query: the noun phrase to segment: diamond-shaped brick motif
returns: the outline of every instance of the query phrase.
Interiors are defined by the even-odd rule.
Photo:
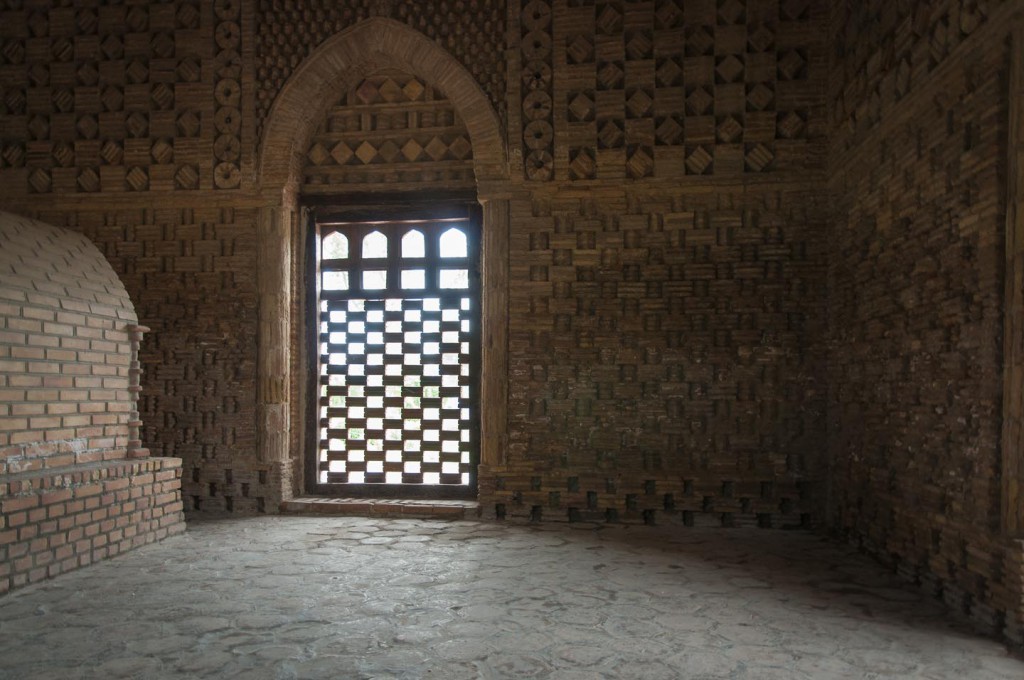
[[[679,3],[674,0],[659,0],[656,5],[655,11],[656,27],[660,29],[669,29],[678,27],[682,24],[683,14]]]
[[[118,35],[112,34],[107,34],[100,43],[100,48],[104,56],[109,60],[115,60],[120,59],[123,55],[123,43]]]
[[[780,18],[784,20],[793,21],[800,21],[808,19],[810,0],[780,0],[779,7]]]
[[[466,160],[471,154],[472,148],[468,139],[462,135],[454,139],[449,145],[449,151],[452,156],[458,160]]]
[[[98,26],[98,17],[95,9],[86,7],[78,10],[75,14],[75,24],[80,35],[85,35],[95,34]]]
[[[176,74],[179,81],[184,82],[199,82],[201,75],[201,66],[197,60],[190,58],[185,58],[180,61],[176,70]]]
[[[15,40],[9,40],[4,42],[0,49],[0,54],[5,62],[9,64],[21,64],[24,60],[24,54],[25,48],[22,42]]]
[[[120,144],[112,140],[107,140],[102,145],[99,153],[102,160],[109,165],[118,165],[122,162],[123,156],[123,150]]]
[[[47,193],[50,191],[52,182],[50,172],[41,168],[36,168],[28,175],[28,181],[30,192],[35,193]]]
[[[686,113],[690,115],[704,115],[709,113],[714,103],[714,98],[707,88],[700,86],[687,88],[686,103]]]
[[[379,94],[384,101],[391,103],[402,101],[405,97],[402,87],[392,79],[388,78],[382,83],[378,89]]]
[[[698,26],[686,30],[684,36],[684,48],[686,56],[705,56],[713,54],[714,47],[715,43],[711,28],[702,26]]]
[[[774,99],[774,92],[771,87],[763,83],[756,83],[747,87],[746,102],[747,100],[747,109],[751,111],[761,111],[769,109]]]
[[[718,120],[716,127],[716,135],[719,142],[730,143],[737,141],[743,135],[743,126],[734,116],[726,116]]]
[[[316,166],[321,166],[326,164],[326,162],[331,158],[330,154],[318,141],[311,146],[306,155],[307,159]]]
[[[125,121],[126,129],[130,137],[136,138],[140,138],[148,136],[149,126],[148,116],[140,112],[134,112],[129,114]]]
[[[623,66],[619,62],[603,62],[598,65],[597,76],[598,89],[605,90],[622,89],[624,78]]]
[[[51,153],[55,164],[61,167],[72,167],[75,162],[75,155],[74,150],[69,143],[62,142],[57,142],[53,145]]]
[[[567,108],[570,122],[581,122],[593,120],[595,108],[593,93],[587,92],[570,93]]]
[[[654,166],[653,153],[649,147],[639,146],[628,150],[627,155],[626,167],[627,175],[633,179],[637,179],[653,175]]]
[[[175,52],[175,41],[172,35],[162,32],[154,35],[151,40],[150,45],[152,52],[156,57],[163,58],[173,57]]]
[[[73,92],[68,88],[58,88],[53,91],[52,100],[55,108],[58,112],[65,113],[72,111],[74,107],[75,100]]]
[[[379,95],[376,84],[367,79],[360,84],[356,91],[357,98],[364,104],[371,104],[377,102],[379,99]]]
[[[100,99],[105,111],[111,112],[122,110],[124,99],[122,90],[115,86],[108,86],[101,92]]]
[[[717,15],[719,25],[734,25],[741,22],[745,19],[745,4],[740,0],[717,0]]]
[[[25,160],[25,151],[22,145],[13,143],[4,145],[2,152],[3,163],[8,167],[23,167]]]
[[[131,191],[143,191],[147,189],[149,184],[149,180],[148,173],[142,167],[134,166],[125,174],[125,184],[127,189]]]
[[[623,18],[619,9],[613,3],[602,3],[597,11],[597,15],[595,21],[595,25],[599,33],[606,35],[614,35],[621,32]]]
[[[657,61],[655,74],[657,86],[662,87],[677,86],[682,84],[683,69],[678,57],[668,57]]]
[[[152,86],[151,93],[151,99],[158,110],[169,110],[173,108],[174,104],[174,92],[173,85],[169,85],[164,83],[158,83]]]
[[[403,86],[403,92],[409,101],[418,101],[423,97],[426,88],[424,86],[419,80],[412,78]]]
[[[624,136],[623,132],[623,128],[620,122],[613,120],[607,120],[599,123],[598,134],[599,148],[616,148],[622,146]]]
[[[133,5],[128,10],[125,16],[125,24],[133,32],[142,33],[148,30],[149,26],[149,13],[147,7],[143,5]]]
[[[70,39],[66,38],[57,38],[52,41],[51,48],[51,54],[54,61],[59,62],[69,62],[74,56],[74,46]]]
[[[30,118],[27,127],[30,139],[35,140],[42,140],[48,137],[50,128],[48,118],[41,115],[35,115]]]
[[[43,11],[35,11],[30,12],[26,23],[33,37],[46,37],[49,31],[49,26],[48,13]]]
[[[4,94],[3,101],[8,113],[15,114],[22,114],[25,110],[27,101],[24,90],[14,88],[10,88]]]
[[[741,80],[744,72],[744,64],[740,57],[733,55],[727,55],[716,60],[716,66],[715,70],[716,76],[716,82],[723,83],[733,83]]]
[[[774,34],[770,28],[762,25],[748,27],[747,38],[748,46],[752,52],[765,52],[772,48],[774,44]]]
[[[148,66],[144,62],[139,59],[132,59],[125,68],[125,77],[127,82],[131,84],[138,84],[146,82],[148,78],[149,72]]]
[[[50,81],[50,72],[48,64],[40,63],[33,63],[28,69],[28,76],[30,84],[37,87],[41,87],[49,85]]]
[[[769,147],[761,143],[755,144],[747,144],[745,148],[745,166],[748,171],[757,172],[762,172],[768,170],[774,159],[774,153]]]
[[[177,131],[180,136],[189,138],[198,136],[201,128],[200,117],[192,111],[186,111],[177,117],[176,126]]]
[[[85,192],[97,192],[100,188],[100,178],[98,172],[92,168],[84,168],[79,173],[77,177],[77,185],[80,191]]]
[[[174,152],[173,141],[161,139],[154,142],[151,148],[151,156],[157,164],[170,164],[173,160]]]
[[[402,153],[405,159],[410,162],[417,162],[423,154],[423,147],[414,139],[409,139],[402,147]]]
[[[646,30],[637,30],[628,32],[626,36],[625,49],[627,59],[634,60],[650,59],[653,55],[653,49],[654,43],[652,31]]]
[[[190,4],[182,4],[177,12],[176,19],[178,28],[187,29],[194,29],[199,27],[200,15],[198,8]]]
[[[183,165],[177,169],[174,177],[175,189],[196,189],[199,185],[199,171],[197,167],[193,165]]]
[[[385,140],[379,147],[377,152],[380,158],[389,163],[393,163],[397,157],[401,154],[401,150],[397,144],[391,140]]]
[[[92,86],[98,82],[99,77],[99,73],[94,62],[87,61],[80,64],[76,72],[77,83],[81,85]]]
[[[652,113],[653,105],[653,98],[649,93],[642,89],[638,88],[628,94],[626,103],[627,115],[631,118],[639,118],[648,116]]]
[[[806,126],[806,118],[798,112],[792,111],[778,114],[777,123],[777,135],[782,138],[787,139],[794,139],[803,137]]]
[[[681,122],[674,117],[669,116],[657,120],[655,131],[655,140],[657,145],[676,145],[683,139],[683,128]]]
[[[354,154],[353,150],[344,142],[339,142],[331,148],[330,153],[331,158],[339,165],[345,165],[353,158]]]
[[[587,36],[577,34],[566,39],[566,52],[567,58],[570,64],[575,64],[588,63],[593,60],[594,54],[594,47],[592,42]]]
[[[427,143],[424,149],[426,152],[433,160],[438,161],[442,160],[445,156],[447,152],[447,145],[439,138],[435,136]]]
[[[596,164],[593,150],[586,148],[578,148],[574,149],[570,149],[569,160],[569,172],[570,178],[575,180],[586,179],[593,179],[596,175]]]
[[[693,175],[700,175],[711,174],[713,161],[713,157],[704,146],[697,146],[693,147],[687,147],[684,163],[686,174]]]
[[[806,77],[806,57],[802,50],[796,49],[791,49],[778,56],[777,61],[777,69],[778,77],[782,80],[794,80],[801,79]]]

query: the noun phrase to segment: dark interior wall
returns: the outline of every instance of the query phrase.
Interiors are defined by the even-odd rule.
[[[819,452],[823,449],[824,205],[819,191],[824,163],[824,11],[817,3],[752,0],[745,2],[520,2],[510,10],[509,124],[512,153],[524,159],[511,214],[508,459],[483,480],[481,501],[487,513],[556,518],[614,518],[712,525],[790,525],[814,521]]]
[[[599,1],[422,3],[178,2],[113,6],[6,3],[0,53],[0,195],[14,208],[81,231],[98,243],[136,299],[142,322],[153,329],[142,349],[144,437],[155,453],[183,457],[186,508],[251,512],[276,509],[274,470],[256,461],[256,214],[262,200],[252,179],[259,132],[280,89],[317,44],[362,19],[382,13],[420,31],[464,63],[507,127],[510,180],[500,190],[512,199],[509,443],[506,464],[481,481],[486,511],[528,514],[541,504],[551,518],[566,518],[571,509],[636,518],[645,510],[698,523],[792,524],[813,519],[823,440],[824,215],[820,187],[824,164],[825,8],[808,0]],[[312,153],[319,175],[331,172],[338,158]]]
[[[830,236],[828,402],[829,521],[834,529],[925,586],[987,628],[1020,636],[1019,548],[1004,538],[1000,528],[1003,308],[1008,45],[1004,29],[986,21],[988,8],[973,3],[934,2],[930,3],[835,3],[832,19],[830,186],[834,207]]]

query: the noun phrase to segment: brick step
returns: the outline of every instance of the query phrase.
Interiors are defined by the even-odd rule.
[[[475,501],[457,500],[391,499],[322,497],[302,497],[282,502],[282,513],[293,514],[318,514],[418,518],[455,520],[476,518],[479,514],[479,504]]]

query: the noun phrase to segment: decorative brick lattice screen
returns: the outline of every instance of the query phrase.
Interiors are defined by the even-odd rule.
[[[318,486],[344,485],[346,493],[354,485],[404,494],[464,495],[473,491],[477,444],[476,409],[477,340],[479,321],[475,248],[468,247],[477,240],[466,220],[413,223],[320,225],[321,240],[318,435],[315,481]]]

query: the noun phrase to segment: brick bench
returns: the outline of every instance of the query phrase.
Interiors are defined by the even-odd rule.
[[[184,531],[185,527],[181,496],[181,460],[177,458],[149,458],[133,460],[106,461],[0,476],[0,593],[46,579]]]

